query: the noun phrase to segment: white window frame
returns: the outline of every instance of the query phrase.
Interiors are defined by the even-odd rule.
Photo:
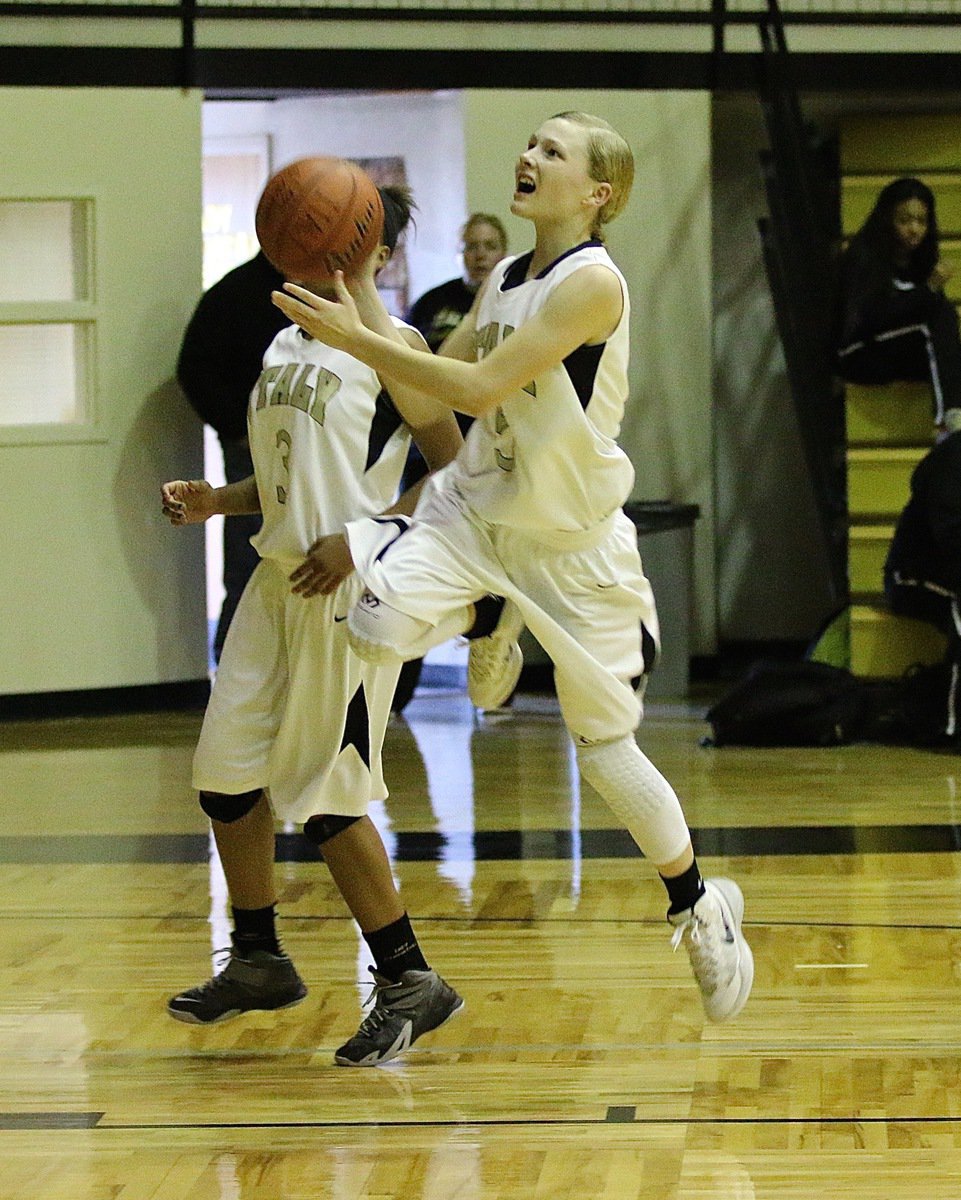
[[[87,282],[87,296],[81,300],[15,301],[0,302],[0,326],[73,325],[84,350],[78,380],[84,415],[80,421],[13,424],[0,423],[0,445],[38,445],[66,443],[104,442],[108,439],[102,428],[99,398],[97,321],[99,314],[97,299],[97,274],[95,268],[95,196],[88,194],[32,196],[2,194],[0,203],[66,203],[80,206]]]

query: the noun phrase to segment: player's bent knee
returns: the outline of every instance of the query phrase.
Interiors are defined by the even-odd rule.
[[[632,743],[637,746],[633,736],[624,735],[611,739],[576,743],[575,752],[577,760],[582,769],[586,764],[589,768],[599,762],[605,763],[613,758],[619,758],[622,752],[631,753],[630,747]]]
[[[361,819],[359,816],[345,816],[333,814],[311,816],[302,829],[307,840],[319,847]]]
[[[205,814],[211,819],[222,823],[229,824],[241,819],[255,807],[263,794],[262,789],[231,795],[200,790],[199,797],[200,805]]]

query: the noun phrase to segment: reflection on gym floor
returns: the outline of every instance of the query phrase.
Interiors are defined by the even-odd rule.
[[[705,749],[700,707],[653,704],[639,740],[681,793],[706,870],[734,874],[743,885],[758,975],[750,1005],[734,1024],[707,1026],[683,955],[672,955],[661,886],[591,788],[579,786],[571,748],[551,699],[521,696],[511,718],[488,723],[459,695],[419,696],[388,730],[386,767],[392,795],[375,813],[427,955],[467,998],[466,1012],[384,1069],[354,1071],[332,1066],[331,1051],[355,1026],[368,987],[367,951],[317,855],[295,828],[278,831],[279,930],[311,991],[303,1005],[201,1028],[170,1021],[166,996],[204,974],[229,937],[224,879],[188,778],[200,716],[196,712],[5,724],[0,752],[0,1067],[0,1200],[296,1200],[325,1196],[343,1200],[585,1200],[806,1200],[821,1195],[946,1200],[961,1193],[959,969],[958,771],[955,757],[879,747],[786,751]]]

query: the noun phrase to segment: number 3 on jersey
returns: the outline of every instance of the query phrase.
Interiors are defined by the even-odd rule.
[[[289,477],[289,454],[292,444],[291,437],[288,431],[281,429],[276,433],[276,448],[282,451],[281,462],[283,469]],[[287,504],[287,487],[278,483],[276,490],[277,501],[281,504]]]

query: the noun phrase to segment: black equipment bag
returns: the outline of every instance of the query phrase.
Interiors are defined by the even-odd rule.
[[[865,685],[845,669],[818,662],[761,661],[753,665],[745,679],[710,708],[705,716],[713,729],[713,745],[778,746],[835,746],[853,741],[858,737],[867,716],[868,704]]]

